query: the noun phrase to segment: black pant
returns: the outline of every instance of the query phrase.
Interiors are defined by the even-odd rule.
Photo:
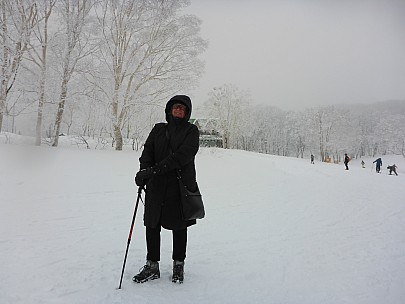
[[[146,232],[147,254],[147,260],[156,261],[160,261],[160,237],[161,227],[160,224],[157,228],[152,228],[146,227]],[[180,230],[173,230],[172,232],[173,240],[173,244],[172,259],[178,261],[184,261],[186,257],[187,233],[187,228]]]

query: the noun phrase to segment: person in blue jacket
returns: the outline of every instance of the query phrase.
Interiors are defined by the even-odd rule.
[[[381,168],[382,164],[382,160],[383,159],[379,158],[377,159],[372,163],[376,163],[376,172],[379,173],[380,173]]]

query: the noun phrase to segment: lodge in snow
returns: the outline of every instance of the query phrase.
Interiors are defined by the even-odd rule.
[[[200,132],[200,136],[199,140],[200,142],[200,146],[205,147],[223,147],[223,140],[221,134],[216,130],[218,130],[217,125],[217,121],[213,119],[204,119],[198,118],[196,119],[190,119],[189,122],[197,126]]]

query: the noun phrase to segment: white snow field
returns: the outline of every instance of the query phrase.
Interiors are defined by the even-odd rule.
[[[117,290],[137,191],[132,179],[138,168],[139,152],[67,148],[56,148],[0,143],[0,303],[46,303],[93,304],[193,303],[356,304],[405,304],[405,159],[401,156],[383,156],[383,171],[378,175],[371,167],[372,159],[365,158],[366,168],[361,168],[359,159],[350,161],[350,171],[345,171],[343,164],[310,163],[308,159],[289,158],[234,150],[201,148],[196,158],[197,174],[206,209],[206,217],[189,229],[189,236],[184,285],[171,283],[171,231],[162,230],[161,278],[144,284],[133,283],[131,279],[144,264],[146,253],[142,218],[143,204],[139,207],[121,290]],[[387,175],[386,165],[396,163],[399,176]]]

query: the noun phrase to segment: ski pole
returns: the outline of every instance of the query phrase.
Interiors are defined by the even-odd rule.
[[[131,240],[137,211],[139,203],[139,201],[141,198],[142,187],[139,187],[138,189],[138,193],[136,201],[135,208],[134,212],[130,229],[128,237],[125,255],[124,259],[123,264],[120,281],[118,289],[121,289],[122,281],[125,267],[127,258],[128,251]]]

